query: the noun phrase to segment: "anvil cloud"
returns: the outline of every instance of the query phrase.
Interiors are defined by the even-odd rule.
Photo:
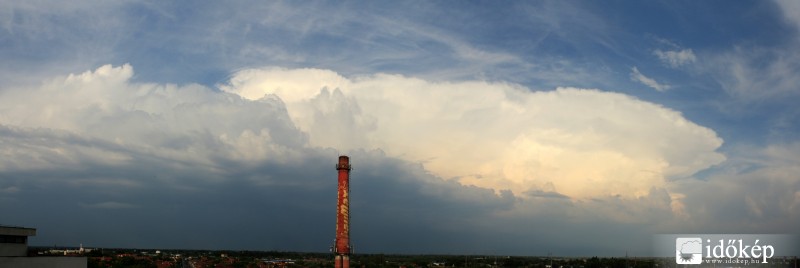
[[[221,88],[253,101],[274,95],[286,101],[290,117],[299,128],[308,134],[310,145],[346,150],[379,148],[392,156],[421,163],[439,177],[499,191],[510,190],[518,195],[531,191],[550,191],[577,198],[616,196],[637,197],[645,195],[653,188],[663,188],[667,181],[684,178],[723,161],[725,157],[715,151],[723,142],[713,131],[688,121],[678,112],[622,94],[589,89],[559,88],[553,91],[535,92],[517,85],[476,81],[437,83],[402,76],[381,74],[351,80],[330,71],[314,69],[265,69],[240,71],[231,78],[231,84]]]

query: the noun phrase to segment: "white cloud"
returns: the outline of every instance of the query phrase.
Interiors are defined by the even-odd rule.
[[[800,31],[800,3],[796,1],[776,0],[777,5],[782,13],[783,19],[794,26],[796,31],[789,34],[788,42],[778,46],[757,46],[747,43],[734,45],[730,49],[726,49],[710,55],[702,61],[702,69],[711,74],[721,86],[735,101],[740,102],[733,105],[727,105],[726,109],[740,109],[743,104],[758,104],[768,102],[772,104],[792,98],[796,98],[800,92],[800,52],[796,49],[800,43],[797,35]],[[777,116],[788,116],[785,114]]]
[[[713,131],[688,121],[677,112],[626,95],[590,89],[564,88],[536,93],[517,85],[476,81],[438,83],[402,76],[385,74],[348,78],[329,70],[272,68],[245,70],[234,75],[221,89],[238,95],[218,92],[198,85],[177,86],[129,82],[134,75],[132,66],[106,66],[91,71],[53,79],[41,86],[3,91],[0,100],[0,129],[2,140],[0,172],[31,172],[39,170],[71,171],[128,169],[143,166],[165,169],[155,178],[142,179],[116,175],[127,171],[111,171],[68,182],[75,187],[108,187],[118,189],[140,189],[153,181],[178,189],[192,189],[194,184],[172,178],[193,169],[192,181],[218,181],[237,169],[257,167],[266,163],[301,163],[306,157],[332,148],[344,153],[378,149],[395,158],[422,164],[427,172],[450,181],[409,182],[447,188],[428,188],[423,192],[441,198],[477,199],[468,192],[452,192],[452,182],[492,189],[504,200],[512,197],[506,189],[518,197],[536,199],[551,197],[557,204],[575,202],[580,208],[568,210],[574,214],[590,214],[597,218],[612,217],[619,222],[641,222],[639,216],[680,211],[675,200],[679,191],[668,192],[670,181],[682,179],[726,159],[715,151],[723,142]],[[512,213],[527,215],[525,210],[549,212],[537,203],[520,204]],[[259,185],[273,185],[274,179],[252,178]],[[89,207],[121,208],[117,203],[87,205]],[[58,180],[47,176],[36,180]],[[7,187],[23,188],[11,183]]]
[[[570,225],[568,237],[574,232],[633,228],[636,234],[724,226],[733,232],[764,230],[755,223],[788,231],[800,214],[800,189],[796,179],[800,147],[794,144],[749,150],[757,153],[725,162],[721,171],[710,174],[707,181],[690,179],[696,172],[723,162],[727,157],[717,152],[723,141],[712,130],[688,121],[679,112],[623,94],[590,89],[566,88],[536,92],[517,85],[479,81],[435,82],[389,74],[346,77],[330,70],[266,68],[236,72],[222,92],[196,85],[177,86],[130,82],[134,69],[126,65],[117,67],[103,66],[93,71],[52,79],[44,85],[0,91],[0,173],[26,175],[17,180],[4,180],[0,190],[8,201],[23,200],[21,194],[43,182],[89,195],[73,203],[85,208],[150,208],[176,191],[187,197],[211,203],[240,194],[231,190],[253,187],[278,195],[289,185],[298,185],[304,197],[318,197],[320,173],[295,170],[322,166],[333,148],[353,156],[358,177],[374,179],[354,182],[354,187],[361,186],[362,205],[377,212],[389,205],[398,210],[410,209],[429,222],[442,218],[440,209],[456,209],[449,216],[482,212],[457,224],[466,233],[490,224],[529,238],[547,234],[529,230],[534,219],[552,219],[548,224]],[[437,204],[424,210],[405,204],[408,192],[416,202]],[[155,196],[157,200],[140,200],[144,196]],[[153,194],[155,188],[171,193]],[[209,199],[204,195],[213,192],[219,195]],[[748,220],[732,221],[745,214]],[[369,195],[382,188],[381,196]],[[230,184],[238,187],[218,191]],[[273,201],[265,194],[264,204]],[[301,212],[317,215],[314,209]]]
[[[771,230],[775,232],[792,232],[800,222],[800,182],[796,175],[800,170],[800,143],[795,142],[786,144],[775,144],[764,147],[740,146],[734,147],[733,157],[720,166],[720,170],[714,173],[704,180],[690,180],[678,182],[670,186],[671,190],[684,193],[686,197],[679,200],[692,217],[696,228],[714,226],[718,232],[735,232],[743,230]]]
[[[676,68],[688,64],[696,62],[696,57],[691,49],[684,49],[677,51],[669,51],[655,50],[654,53],[661,61],[673,68]]]
[[[783,18],[793,24],[799,32],[800,30],[800,5],[797,1],[787,0],[776,0],[775,2],[777,3],[783,13]]]
[[[234,75],[231,84],[220,86],[223,90],[255,100],[266,94],[285,95],[286,105],[293,122],[309,136],[310,145],[348,150],[363,148],[378,148],[393,156],[424,164],[426,168],[438,176],[455,179],[462,183],[500,190],[509,189],[518,195],[530,191],[555,192],[576,198],[618,195],[629,198],[648,195],[652,188],[662,188],[668,180],[683,178],[720,162],[726,158],[715,151],[723,141],[711,130],[688,121],[675,111],[622,94],[587,89],[563,88],[547,92],[533,92],[517,85],[476,81],[449,83],[435,83],[413,78],[387,74],[350,78],[345,78],[329,70],[268,68],[259,70],[247,70]]]
[[[741,47],[737,46],[730,50],[724,51],[709,58],[705,66],[715,77],[726,92],[736,99],[748,102],[757,102],[767,100],[779,100],[791,96],[797,96],[800,92],[800,87],[796,86],[800,83],[800,54],[794,49],[795,45],[788,48],[775,48]]]
[[[630,77],[632,81],[637,81],[660,92],[663,92],[669,89],[671,87],[668,85],[659,83],[653,79],[644,75],[639,71],[637,67],[632,67],[632,72],[630,73]]]
[[[259,161],[285,152],[293,148],[302,148],[306,142],[303,134],[299,132],[289,120],[280,99],[266,98],[258,102],[243,100],[238,96],[220,93],[198,85],[180,86],[130,83],[134,70],[128,65],[117,67],[106,65],[92,71],[53,79],[40,87],[15,89],[3,91],[0,100],[0,125],[4,140],[14,145],[0,147],[0,154],[9,156],[0,161],[0,170],[5,171],[56,168],[73,168],[89,163],[101,163],[105,165],[121,165],[129,162],[136,156],[159,159],[171,159],[174,166],[204,165],[211,170],[220,170],[214,158],[220,157],[245,162]]]

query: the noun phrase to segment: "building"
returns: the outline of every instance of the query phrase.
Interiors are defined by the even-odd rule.
[[[36,229],[21,227],[0,225],[0,267],[17,268],[83,268],[87,267],[87,257],[58,257],[50,256],[28,257],[28,237],[36,235]]]
[[[27,256],[27,241],[29,236],[36,236],[36,229],[10,226],[4,226],[0,225],[0,257],[8,257]]]

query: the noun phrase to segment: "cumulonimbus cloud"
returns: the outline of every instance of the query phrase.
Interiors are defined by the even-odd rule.
[[[0,151],[12,156],[0,161],[0,170],[5,171],[56,168],[74,168],[86,163],[101,163],[114,166],[129,162],[138,156],[154,159],[170,159],[174,165],[201,165],[214,171],[217,159],[250,162],[290,155],[287,151],[302,148],[306,142],[305,136],[291,123],[281,100],[265,98],[257,102],[242,99],[235,95],[223,94],[199,85],[184,86],[130,83],[134,68],[128,65],[117,67],[106,65],[95,70],[53,79],[38,87],[11,89],[2,91],[0,121],[0,132],[16,145],[4,147]]]
[[[561,88],[551,91],[534,92],[519,85],[478,81],[436,83],[408,77],[385,74],[348,78],[329,70],[267,68],[244,70],[233,75],[229,84],[219,85],[221,89],[252,100],[274,95],[285,101],[290,116],[295,125],[308,134],[311,146],[336,148],[344,151],[361,148],[378,148],[393,156],[420,163],[437,176],[467,184],[499,190],[509,189],[519,196],[529,192],[554,192],[577,198],[612,196],[639,197],[647,195],[651,189],[664,187],[667,181],[684,178],[723,161],[726,157],[715,151],[723,142],[714,131],[689,121],[676,111],[626,95],[592,89]]]
[[[381,149],[389,156],[420,163],[435,176],[498,191],[510,190],[518,196],[544,192],[579,198],[615,196],[636,198],[648,195],[653,188],[663,188],[668,181],[684,178],[723,161],[726,157],[715,151],[723,142],[712,130],[690,122],[678,112],[622,94],[590,89],[565,88],[535,92],[518,85],[477,81],[436,83],[414,78],[385,74],[348,78],[329,70],[268,68],[244,70],[233,75],[229,84],[219,86],[223,91],[236,94],[223,94],[195,85],[181,86],[128,83],[134,72],[130,66],[109,67],[53,80],[38,88],[5,91],[3,101],[4,111],[0,120],[13,133],[18,127],[43,128],[47,135],[73,135],[84,142],[46,146],[33,142],[24,150],[13,152],[17,160],[0,162],[5,169],[52,165],[68,166],[81,159],[90,159],[112,165],[130,160],[132,154],[182,161],[215,169],[216,159],[255,163],[264,159],[294,155],[305,146],[332,148],[344,152],[359,149]]]
[[[480,81],[436,82],[390,74],[345,77],[331,70],[270,68],[242,70],[218,90],[193,84],[183,86],[132,82],[132,66],[104,66],[92,71],[50,79],[41,85],[0,91],[0,155],[0,172],[11,179],[0,182],[4,200],[16,200],[35,195],[33,185],[64,185],[87,196],[73,199],[72,204],[83,210],[132,208],[125,211],[146,211],[154,202],[136,198],[153,189],[168,189],[193,200],[204,200],[199,193],[208,193],[223,185],[238,186],[219,192],[216,200],[225,200],[252,186],[251,196],[266,192],[276,195],[289,186],[321,205],[326,201],[319,185],[333,186],[323,162],[337,150],[352,155],[357,165],[353,187],[361,187],[360,210],[413,210],[432,223],[447,218],[478,215],[458,226],[471,234],[477,226],[502,224],[512,238],[524,234],[533,239],[542,233],[524,231],[534,224],[542,227],[566,224],[593,231],[600,225],[647,226],[637,230],[642,233],[683,230],[688,217],[707,226],[719,225],[707,212],[716,209],[715,217],[747,214],[786,231],[795,221],[780,220],[782,216],[796,217],[800,202],[796,183],[790,179],[795,162],[764,168],[752,173],[713,173],[705,180],[683,179],[727,159],[717,150],[723,142],[714,131],[687,120],[677,111],[623,94],[594,89],[560,88],[548,91],[533,91],[520,85]],[[767,151],[757,159],[797,159],[791,149]],[[770,181],[775,172],[786,180]],[[262,205],[278,199],[265,196]],[[738,200],[737,210],[725,209]],[[396,222],[389,216],[382,218],[385,223]],[[723,202],[718,193],[732,196]],[[419,212],[421,204],[432,207]],[[312,208],[303,215],[317,213]],[[171,200],[163,195],[156,200]],[[548,218],[553,222],[532,220]]]

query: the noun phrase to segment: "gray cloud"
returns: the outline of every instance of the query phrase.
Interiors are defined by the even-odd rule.
[[[93,71],[53,79],[43,85],[4,90],[0,99],[4,108],[0,120],[0,154],[7,155],[0,162],[0,189],[10,189],[0,196],[5,223],[39,227],[40,235],[32,239],[33,244],[83,245],[94,247],[139,247],[326,251],[333,237],[335,182],[333,163],[338,153],[349,153],[355,167],[352,174],[352,210],[353,240],[359,252],[426,253],[459,253],[543,255],[551,250],[567,255],[592,254],[622,254],[626,248],[643,248],[651,223],[669,221],[671,197],[664,189],[652,189],[649,194],[633,200],[616,196],[598,197],[591,201],[563,198],[523,198],[506,191],[469,186],[434,175],[424,164],[391,156],[378,149],[356,149],[343,152],[310,144],[308,134],[295,126],[282,99],[273,95],[255,101],[196,85],[179,86],[132,82],[133,72],[131,66],[105,66]],[[358,110],[335,91],[325,100],[337,104],[320,117],[357,114]],[[618,235],[632,239],[612,247],[604,242]],[[541,190],[547,196],[559,196],[559,192]],[[27,99],[27,105],[14,105],[18,99]]]
[[[736,157],[720,167],[720,171],[711,174],[705,180],[687,181],[676,184],[675,187],[687,195],[683,199],[687,212],[694,216],[694,223],[687,227],[698,233],[717,231],[721,233],[741,233],[746,229],[769,230],[774,233],[792,233],[796,225],[800,223],[800,182],[796,177],[799,158],[797,154],[798,144],[791,143],[771,146],[764,148],[746,146],[736,147]]]
[[[307,146],[305,135],[294,128],[280,99],[271,97],[260,101],[247,101],[233,95],[195,86],[177,87],[129,83],[129,67],[108,68],[64,78],[42,88],[6,91],[5,96],[32,98],[46,92],[50,95],[44,100],[25,106],[7,105],[0,130],[5,158],[0,163],[0,186],[6,189],[0,209],[9,215],[8,221],[39,228],[43,233],[31,242],[42,244],[78,244],[118,247],[235,248],[325,251],[332,237],[335,172],[331,167],[337,151]],[[432,242],[429,247],[417,249],[411,241],[448,241],[471,229],[469,224],[443,238],[437,231],[451,228],[445,223],[471,219],[479,222],[494,212],[511,209],[515,199],[509,192],[497,197],[491,190],[463,186],[431,176],[420,166],[384,156],[380,151],[352,151],[351,155],[356,163],[353,179],[353,224],[364,233],[353,233],[367,251],[437,251],[441,245]],[[13,115],[27,114],[24,119]]]

